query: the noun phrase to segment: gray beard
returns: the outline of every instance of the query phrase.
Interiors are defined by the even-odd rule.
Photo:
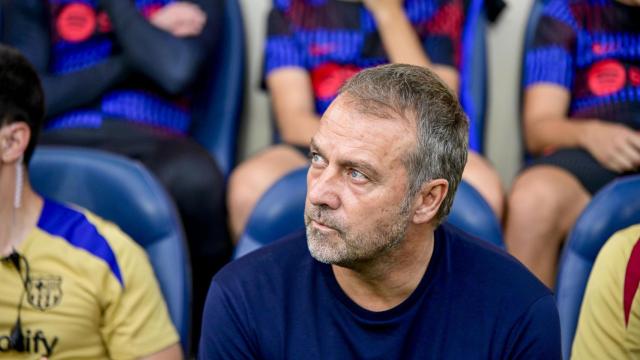
[[[308,248],[313,258],[323,263],[339,265],[345,267],[352,267],[357,264],[370,261],[379,258],[402,243],[405,237],[409,223],[408,206],[404,202],[394,214],[386,219],[390,221],[376,223],[370,231],[355,233],[340,221],[331,217],[330,210],[318,206],[308,205],[305,209],[305,222]],[[311,222],[312,219],[318,220],[335,231],[327,233],[314,228]]]

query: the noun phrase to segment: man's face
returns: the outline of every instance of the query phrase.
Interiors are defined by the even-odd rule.
[[[401,243],[404,238],[410,219],[410,203],[406,198],[408,186],[408,177],[402,160],[415,145],[415,128],[400,118],[382,119],[357,112],[348,100],[348,95],[340,95],[327,110],[322,118],[320,128],[312,140],[311,149],[311,164],[307,177],[307,195],[305,207],[305,222],[309,249],[313,257],[322,262],[346,266],[359,262],[374,259]]]

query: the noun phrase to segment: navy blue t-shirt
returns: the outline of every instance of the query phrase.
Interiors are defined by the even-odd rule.
[[[433,255],[425,275],[414,292],[401,304],[387,311],[373,312],[358,306],[342,290],[335,279],[330,265],[323,264],[310,257],[303,232],[285,239],[231,263],[217,274],[211,285],[204,314],[200,353],[200,359],[466,359],[561,359],[559,321],[554,299],[550,291],[513,258],[492,246],[470,238],[454,228],[442,226],[436,231]]]

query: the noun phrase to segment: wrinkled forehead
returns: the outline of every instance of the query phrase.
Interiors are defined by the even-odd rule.
[[[358,113],[363,116],[372,120],[389,120],[400,123],[396,126],[403,126],[410,130],[415,130],[417,126],[416,115],[413,110],[398,104],[394,104],[390,103],[390,99],[370,98],[364,98],[358,97],[348,92],[343,92],[334,101],[334,103],[338,101],[349,109],[349,111]]]
[[[333,102],[325,112],[321,120],[320,128],[314,137],[314,143],[325,150],[340,150],[346,152],[365,152],[385,159],[380,159],[390,161],[397,157],[404,157],[407,152],[416,146],[415,126],[412,126],[412,122],[408,121],[389,109],[377,113],[372,107],[369,111],[363,111],[355,99],[349,98],[346,94],[342,94]]]

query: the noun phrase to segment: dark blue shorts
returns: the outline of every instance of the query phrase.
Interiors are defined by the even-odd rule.
[[[592,196],[594,194],[611,181],[619,177],[638,173],[637,171],[624,173],[617,173],[610,170],[601,165],[592,155],[585,150],[579,149],[561,149],[551,154],[536,158],[529,163],[525,168],[526,169],[539,165],[547,165],[559,167],[565,170],[575,177]]]

